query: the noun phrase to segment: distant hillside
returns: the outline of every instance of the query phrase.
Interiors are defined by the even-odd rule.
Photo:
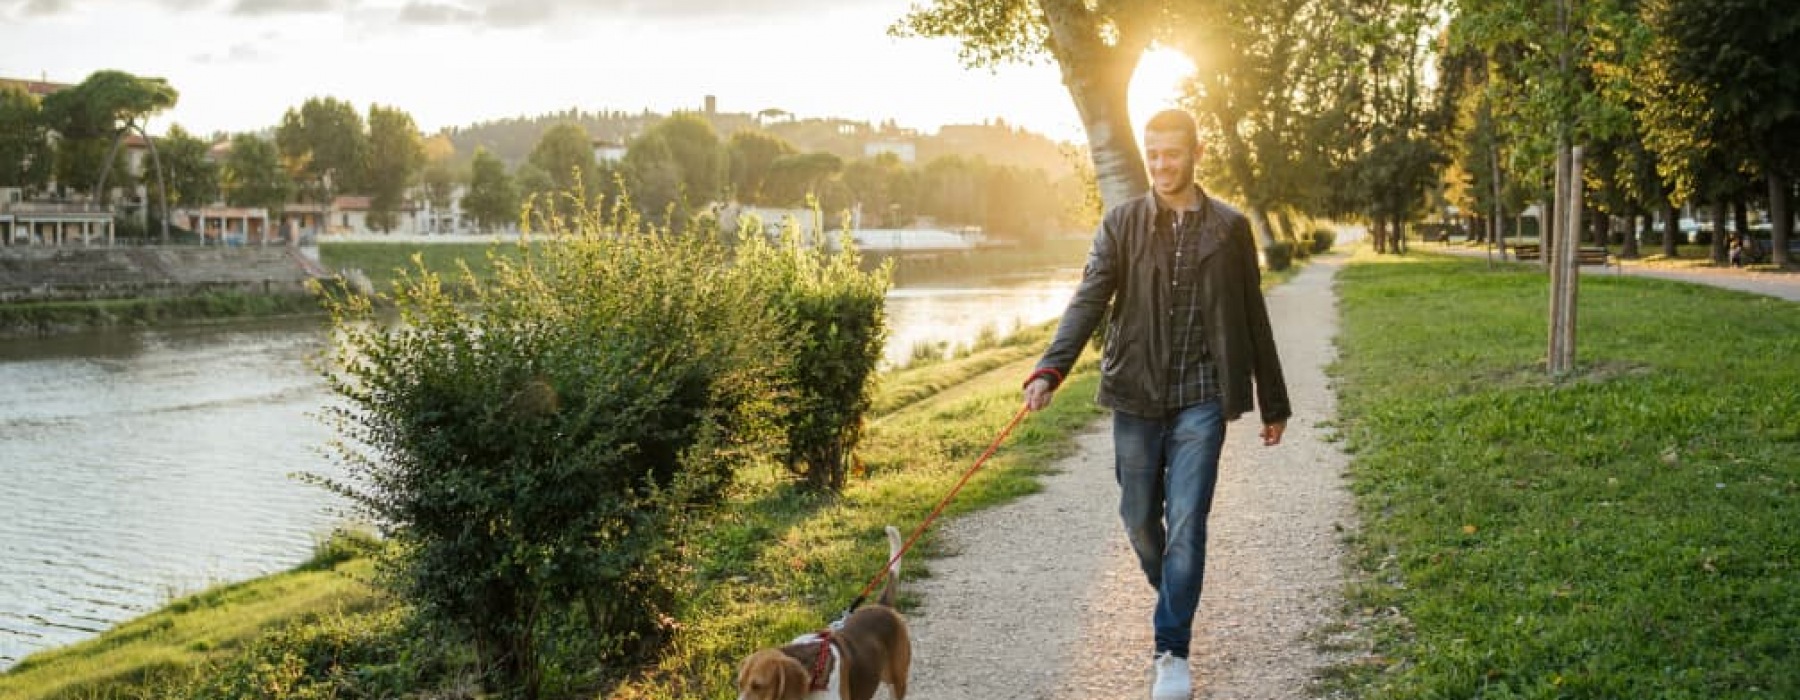
[[[761,130],[783,138],[803,151],[825,151],[851,161],[864,156],[867,143],[912,144],[918,165],[946,155],[985,158],[990,164],[1042,169],[1054,179],[1074,170],[1074,159],[1085,159],[1085,148],[1058,143],[1046,137],[998,121],[989,124],[947,125],[934,134],[923,134],[900,128],[891,122],[880,124],[832,118],[793,119],[791,115],[774,110],[759,114],[714,112],[695,112],[708,119],[723,139],[740,130]],[[562,112],[489,121],[445,130],[461,159],[467,160],[480,145],[512,167],[524,161],[543,133],[553,125],[567,122],[582,125],[593,138],[625,144],[668,115],[653,112],[587,111],[572,109]]]

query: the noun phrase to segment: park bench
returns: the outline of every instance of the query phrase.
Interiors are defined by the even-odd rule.
[[[1618,263],[1605,247],[1582,246],[1577,248],[1576,261],[1578,265],[1618,266]],[[1542,248],[1540,244],[1516,244],[1512,246],[1514,260],[1522,261],[1533,261],[1541,259],[1542,253]]]

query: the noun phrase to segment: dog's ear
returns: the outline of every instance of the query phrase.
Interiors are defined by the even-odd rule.
[[[809,672],[796,660],[784,657],[779,665],[778,698],[804,698],[811,686],[811,680]]]

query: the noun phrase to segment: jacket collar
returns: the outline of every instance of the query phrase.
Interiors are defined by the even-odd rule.
[[[1154,221],[1162,222],[1162,217],[1172,214],[1174,210],[1164,204],[1152,188],[1141,197]],[[1197,181],[1194,185],[1197,195],[1198,210],[1203,220],[1211,215],[1213,207],[1211,198],[1207,192]]]

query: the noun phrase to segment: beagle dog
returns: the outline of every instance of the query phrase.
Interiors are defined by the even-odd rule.
[[[890,547],[888,579],[877,603],[855,611],[837,628],[804,635],[783,647],[759,650],[742,662],[736,680],[739,700],[870,700],[884,681],[891,686],[894,700],[905,699],[911,656],[911,642],[905,621],[893,607],[900,566],[898,555],[903,545],[899,530],[890,525],[886,529]]]

